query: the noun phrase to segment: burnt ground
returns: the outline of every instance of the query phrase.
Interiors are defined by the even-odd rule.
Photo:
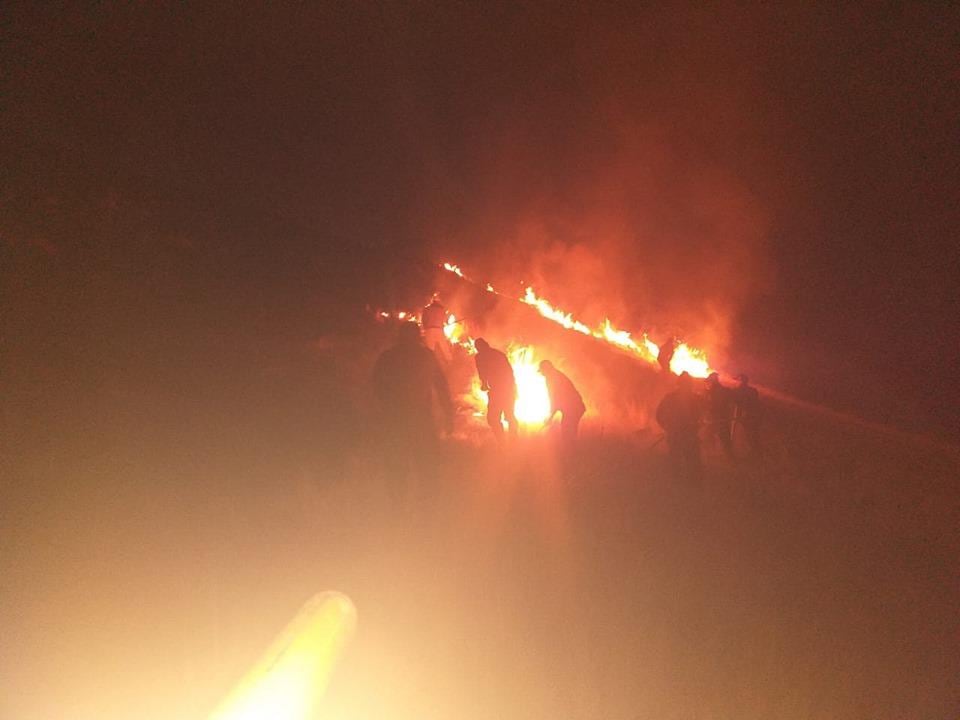
[[[548,438],[528,438],[509,449],[461,440],[450,443],[402,507],[389,501],[364,405],[353,392],[369,366],[370,352],[357,360],[350,338],[314,343],[278,336],[244,343],[212,337],[220,352],[167,353],[161,366],[143,359],[161,345],[124,345],[112,353],[51,354],[29,373],[8,375],[3,403],[0,717],[23,719],[203,718],[309,596],[325,588],[346,592],[358,606],[359,626],[327,694],[331,718],[830,718],[948,718],[959,714],[960,544],[956,454],[900,436],[780,405],[771,412],[769,460],[730,466],[711,448],[702,488],[671,482],[653,434],[587,430],[575,479],[567,484],[554,473]]]

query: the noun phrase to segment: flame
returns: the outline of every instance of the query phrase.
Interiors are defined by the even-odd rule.
[[[393,313],[385,311],[379,311],[375,314],[381,318],[388,319],[392,319],[407,322],[419,322],[418,314],[414,312],[403,311],[393,312]]]
[[[523,302],[536,308],[541,315],[565,327],[587,335],[594,335],[588,326],[579,321],[573,319],[571,313],[566,313],[553,307],[549,302],[542,298],[538,297],[532,288],[528,286],[525,289],[525,295],[519,299]]]
[[[456,316],[451,313],[448,316],[443,329],[445,336],[451,344],[459,344],[465,332],[465,329],[462,322],[457,320]]]
[[[507,355],[514,372],[518,394],[514,409],[515,414],[521,425],[533,428],[539,428],[545,423],[549,416],[551,406],[545,378],[541,375],[538,368],[539,362],[536,358],[534,349],[530,346],[513,346],[508,349]]]
[[[602,338],[611,343],[635,353],[650,362],[656,362],[659,351],[658,346],[654,343],[644,334],[641,343],[633,339],[630,333],[624,330],[618,330],[610,323],[609,319],[605,319],[602,329]]]
[[[690,347],[684,343],[680,343],[676,348],[670,362],[670,370],[677,375],[686,372],[693,377],[704,378],[708,377],[712,370],[709,365],[705,354],[700,350]]]
[[[650,363],[656,363],[659,355],[659,346],[644,333],[636,340],[630,332],[616,328],[607,318],[599,328],[594,329],[573,317],[572,313],[566,312],[557,308],[544,298],[537,295],[532,287],[526,285],[523,295],[515,299],[535,308],[540,315],[566,328],[601,340],[632,353]],[[706,378],[712,371],[705,353],[701,350],[681,342],[676,348],[670,364],[670,371],[678,375],[685,372],[694,377]],[[441,267],[467,280],[458,266],[445,262]],[[496,292],[489,283],[485,286],[488,292]]]
[[[462,271],[457,265],[446,262],[443,263],[443,268],[450,272],[455,274],[464,279],[464,275]]]

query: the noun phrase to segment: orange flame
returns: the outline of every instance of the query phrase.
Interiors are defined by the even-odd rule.
[[[670,362],[670,370],[674,373],[678,375],[685,372],[694,377],[705,378],[712,372],[705,355],[702,351],[695,348],[690,347],[684,343],[680,343],[676,348]]]
[[[525,289],[525,295],[519,299],[523,302],[536,308],[541,315],[565,327],[587,335],[593,334],[589,327],[582,323],[574,319],[570,313],[566,313],[553,307],[549,302],[544,299],[538,297],[532,288],[528,286]]]
[[[464,275],[462,271],[457,265],[446,262],[443,263],[443,268],[450,272],[455,274],[464,279]]]
[[[545,379],[538,369],[539,362],[536,358],[534,350],[531,346],[513,346],[508,349],[508,358],[513,368],[518,392],[514,410],[517,419],[521,425],[531,428],[539,428],[545,423],[549,416],[551,405]]]
[[[630,332],[618,329],[607,318],[599,328],[593,329],[572,315],[557,308],[544,298],[537,295],[533,288],[526,286],[523,295],[516,299],[535,308],[540,315],[568,329],[602,340],[636,355],[647,362],[656,363],[659,353],[659,346],[643,333],[637,341]],[[676,348],[670,363],[670,371],[678,375],[685,372],[694,377],[706,378],[712,371],[705,353],[701,350],[681,342]],[[462,278],[466,279],[459,267],[445,262],[442,267]],[[486,288],[488,292],[496,292],[491,285],[487,283]]]

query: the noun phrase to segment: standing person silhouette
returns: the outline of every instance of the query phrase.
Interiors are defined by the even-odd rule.
[[[497,440],[502,439],[503,435],[502,419],[507,420],[509,432],[513,435],[517,435],[518,425],[514,412],[517,396],[517,387],[513,369],[504,353],[491,347],[483,338],[477,338],[474,344],[476,348],[476,367],[481,383],[481,389],[488,393],[487,421]]]
[[[413,322],[405,322],[399,327],[396,344],[382,353],[376,362],[373,373],[373,388],[378,402],[386,460],[389,466],[390,492],[395,500],[401,500],[406,493],[406,484],[411,473],[422,474],[429,469],[429,464],[436,454],[439,438],[434,417],[434,407],[439,406],[447,433],[452,430],[453,406],[447,381],[434,354],[423,345],[419,326]]]
[[[678,377],[676,389],[666,395],[660,403],[656,411],[657,422],[663,428],[668,446],[672,474],[676,480],[689,480],[698,484],[702,478],[702,465],[698,433],[702,409],[702,399],[694,392],[692,378],[685,372]]]
[[[447,363],[451,360],[450,344],[444,332],[446,322],[448,314],[446,308],[435,296],[429,305],[423,308],[421,315],[421,324],[426,347],[435,353],[442,362]]]

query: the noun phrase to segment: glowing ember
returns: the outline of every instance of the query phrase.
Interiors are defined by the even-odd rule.
[[[528,346],[509,347],[507,353],[517,384],[518,395],[514,410],[518,421],[525,426],[538,428],[547,420],[550,410],[550,402],[545,379],[538,371],[539,360],[536,359],[533,348]]]
[[[419,322],[419,318],[415,312],[400,311],[393,313],[385,311],[377,311],[377,316],[381,318],[398,320],[408,322]]]

